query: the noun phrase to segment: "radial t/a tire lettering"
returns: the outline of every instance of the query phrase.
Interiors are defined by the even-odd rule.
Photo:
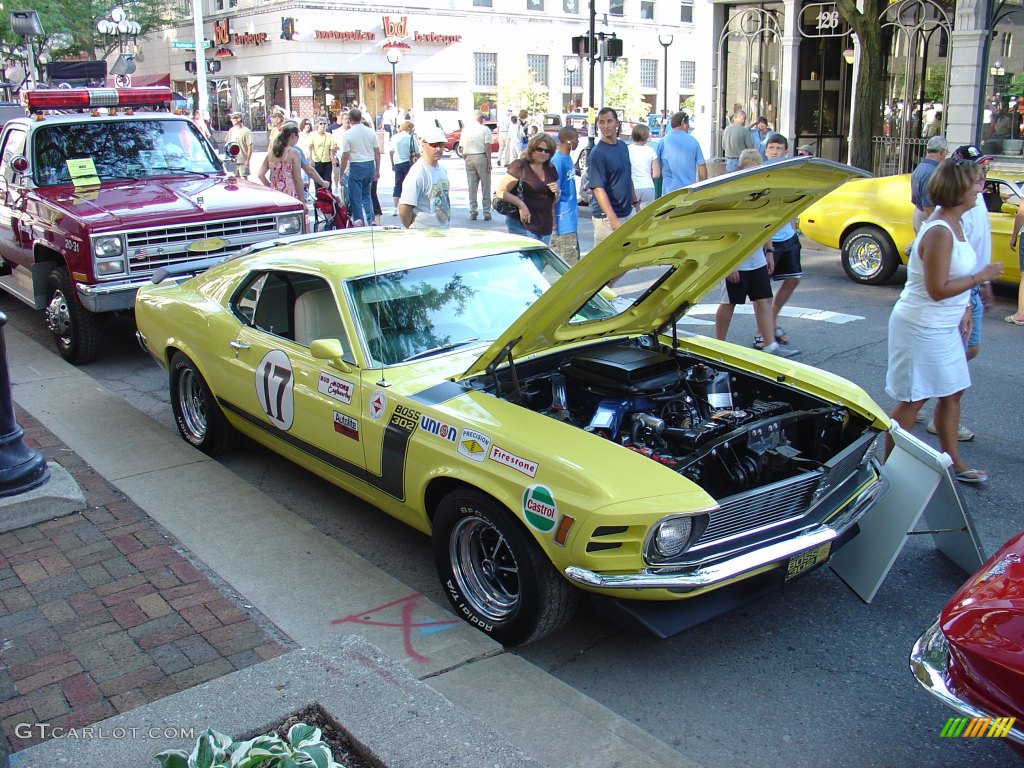
[[[432,543],[436,569],[449,600],[458,616],[506,646],[526,643],[554,632],[570,619],[578,603],[579,593],[557,571],[522,523],[497,501],[476,490],[467,489],[452,492],[440,502],[435,517]]]
[[[170,378],[170,396],[174,418],[180,434],[184,440],[210,456],[220,455],[233,447],[238,435],[228,422],[205,380],[191,359],[179,351],[172,356]]]

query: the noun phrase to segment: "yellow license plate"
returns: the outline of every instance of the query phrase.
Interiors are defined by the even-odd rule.
[[[828,559],[831,543],[829,542],[790,558],[786,567],[786,579],[787,581],[815,567]]]

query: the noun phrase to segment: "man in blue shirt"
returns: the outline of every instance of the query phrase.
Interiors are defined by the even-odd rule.
[[[928,141],[926,147],[926,155],[914,170],[911,177],[911,197],[915,207],[913,218],[913,228],[916,234],[922,224],[931,214],[935,207],[929,198],[927,190],[929,181],[933,172],[946,157],[948,150],[948,143],[942,136],[932,136]]]
[[[686,112],[675,112],[671,119],[672,130],[658,143],[656,152],[662,171],[662,194],[682,188],[707,178],[707,166],[699,143],[689,132],[689,118]]]
[[[597,112],[597,127],[601,139],[595,144],[588,159],[589,184],[593,194],[591,203],[594,225],[594,243],[595,247],[633,214],[639,202],[632,184],[630,159],[626,144],[618,138],[620,125],[616,110],[606,107]]]
[[[575,169],[569,153],[577,148],[579,139],[577,130],[569,125],[560,129],[558,133],[559,146],[551,163],[557,172],[560,197],[555,206],[555,227],[550,246],[558,256],[571,265],[579,261],[578,226],[578,209],[575,178]]]

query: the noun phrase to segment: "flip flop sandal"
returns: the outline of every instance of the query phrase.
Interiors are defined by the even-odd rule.
[[[763,337],[759,335],[754,336],[753,348],[758,350],[762,350],[766,347],[766,343]]]
[[[977,469],[969,469],[954,473],[957,481],[969,484],[983,484],[987,483],[989,479],[988,475],[984,471]]]
[[[776,327],[775,332],[775,341],[782,345],[788,345],[790,341],[789,337],[784,330],[780,327]]]
[[[1005,322],[1013,324],[1019,326],[1024,326],[1024,320],[1018,320],[1012,315],[1004,317]]]

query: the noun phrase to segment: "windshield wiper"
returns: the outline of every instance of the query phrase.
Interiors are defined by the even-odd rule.
[[[439,346],[425,350],[404,359],[402,362],[407,362],[416,360],[430,355],[447,351],[479,341],[479,337],[473,337],[467,339]]]

